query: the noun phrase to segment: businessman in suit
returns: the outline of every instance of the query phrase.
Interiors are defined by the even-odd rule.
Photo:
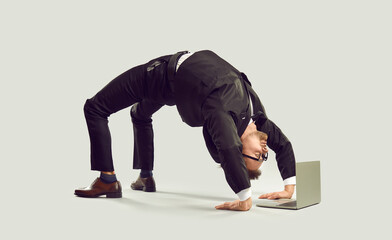
[[[156,191],[154,179],[152,175],[154,154],[152,115],[164,105],[176,105],[182,120],[191,127],[203,127],[203,134],[208,151],[214,160],[222,166],[227,183],[238,196],[239,200],[218,205],[217,209],[248,211],[252,205],[250,179],[257,179],[260,174],[259,168],[268,155],[267,146],[275,152],[278,165],[285,187],[283,191],[265,194],[259,198],[291,198],[295,184],[295,159],[291,143],[278,127],[267,116],[263,106],[246,75],[235,68],[212,51],[205,50],[192,53],[186,51],[160,57],[126,71],[108,84],[92,98],[86,100],[84,110],[90,138],[91,154],[91,169],[100,171],[101,175],[88,187],[75,190],[75,195],[82,197],[96,197],[104,195],[108,197],[122,197],[121,183],[117,180],[114,170],[111,149],[111,140],[107,117],[126,107],[132,106],[130,114],[133,122],[134,138],[134,169],[142,169],[138,178],[131,186],[132,189],[152,192]]]

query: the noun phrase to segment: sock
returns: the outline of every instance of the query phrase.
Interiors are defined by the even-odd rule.
[[[115,174],[111,175],[109,174],[105,174],[101,172],[100,179],[105,183],[113,183],[117,181],[117,179]]]
[[[152,170],[144,170],[142,169],[140,173],[140,177],[143,178],[152,177],[153,175]]]

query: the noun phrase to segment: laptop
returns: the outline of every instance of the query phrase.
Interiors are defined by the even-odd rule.
[[[261,199],[255,206],[262,207],[276,208],[291,209],[299,209],[320,203],[321,199],[321,193],[320,170],[320,161],[313,161],[309,162],[296,162],[296,199],[279,199],[275,200]]]

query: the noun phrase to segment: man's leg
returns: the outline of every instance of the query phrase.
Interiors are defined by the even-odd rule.
[[[108,117],[113,113],[130,106],[142,99],[143,95],[143,83],[145,76],[145,67],[141,65],[125,72],[110,82],[91,99],[87,99],[84,107],[84,111],[90,138],[91,156],[91,170],[96,170],[101,171],[101,177],[97,179],[89,188],[75,190],[76,195],[84,197],[96,197],[102,195],[109,197],[121,197],[121,186],[115,177],[104,173],[114,173],[114,169],[112,157],[111,142],[111,137],[108,125]]]
[[[95,170],[109,172],[114,171],[111,146],[111,137],[108,125],[108,117],[113,113],[130,106],[136,102],[141,100],[138,93],[142,91],[142,89],[136,89],[140,80],[143,80],[143,66],[138,66],[127,71],[117,77],[109,83],[93,97],[91,99],[87,99],[84,107],[84,111],[90,137],[91,155],[91,170]]]
[[[144,100],[132,106],[131,111],[131,116],[133,124],[134,138],[134,150],[133,169],[141,169],[141,174],[137,181],[132,184],[131,188],[135,190],[155,191],[155,182],[152,177],[152,173],[154,160],[154,147],[153,136],[154,138],[152,123],[152,115],[164,105],[162,104],[147,100]]]

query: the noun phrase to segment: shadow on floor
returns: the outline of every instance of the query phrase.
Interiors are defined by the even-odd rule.
[[[212,201],[219,201],[224,202],[231,201],[230,199],[216,196],[205,195],[190,193],[177,192],[161,191],[157,191],[158,194],[165,194],[178,196],[193,199],[198,199]]]

